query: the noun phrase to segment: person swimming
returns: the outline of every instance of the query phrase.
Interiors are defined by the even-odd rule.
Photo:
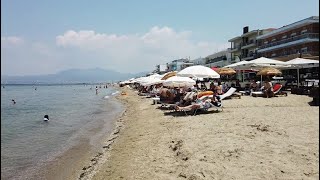
[[[16,104],[16,102],[13,98],[12,100],[13,104]]]
[[[49,116],[47,115],[44,116],[44,121],[49,121]]]

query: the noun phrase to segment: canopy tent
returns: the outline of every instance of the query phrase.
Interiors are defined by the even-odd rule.
[[[163,86],[172,87],[191,87],[196,84],[196,83],[197,82],[192,79],[188,77],[181,77],[177,76],[173,76],[169,78],[163,82]]]
[[[200,65],[195,65],[197,66],[191,66],[184,69],[177,73],[177,76],[186,77],[203,78],[220,78],[220,75],[212,69],[208,67]]]

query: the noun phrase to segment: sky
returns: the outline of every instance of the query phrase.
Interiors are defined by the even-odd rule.
[[[185,58],[194,59],[207,56],[230,47],[228,40],[242,34],[243,27],[249,26],[249,31],[258,29],[273,28],[278,28],[312,16],[319,16],[319,0],[270,0],[266,1],[246,0],[237,1],[231,0],[98,0],[91,1],[87,0],[30,0],[26,1],[16,0],[1,0],[1,75],[30,75],[53,74],[63,70],[97,68],[109,69],[125,73],[135,73],[155,70],[156,64],[164,64],[176,59]]]

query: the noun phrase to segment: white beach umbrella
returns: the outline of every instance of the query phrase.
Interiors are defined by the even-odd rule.
[[[291,66],[289,65],[285,62],[272,59],[263,57],[262,57],[249,61],[247,62],[250,62],[246,65],[250,67],[255,67],[259,69],[263,68],[264,67],[272,67],[280,69],[286,68]]]
[[[149,78],[147,81],[142,83],[143,86],[149,86],[157,84],[163,83],[164,80],[163,80],[156,78]]]
[[[141,84],[142,85],[147,86],[163,82],[161,80],[162,76],[158,74],[155,74],[150,76],[140,78],[137,82]]]
[[[197,82],[192,79],[188,77],[181,77],[177,76],[173,76],[167,79],[163,82],[163,86],[172,87],[191,87],[195,85],[196,83]]]
[[[231,68],[235,70],[248,70],[248,67],[247,65],[251,62],[247,61],[241,61],[236,63],[235,63],[222,67],[225,68]],[[250,70],[251,68],[251,67],[249,68]]]
[[[314,67],[318,67],[319,65],[319,60],[313,60],[301,58],[297,58],[284,62],[287,64],[293,66],[291,67],[305,68]]]
[[[300,81],[299,69],[302,68],[319,67],[319,61],[317,60],[313,60],[300,58],[296,58],[285,62],[285,63],[291,66],[287,69],[297,69],[297,82],[299,88],[299,82],[300,84],[299,79]]]
[[[220,78],[220,75],[212,69],[208,67],[200,65],[195,65],[197,66],[191,66],[184,69],[177,73],[177,76],[186,77],[203,78]]]

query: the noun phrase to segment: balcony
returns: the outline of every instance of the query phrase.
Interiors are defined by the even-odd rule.
[[[230,48],[230,52],[234,52],[239,51],[241,50],[241,46],[237,46],[237,47]]]
[[[243,44],[243,47],[242,45],[241,49],[245,49],[256,46],[256,44],[254,40],[250,40],[249,42]]]
[[[307,40],[315,41],[319,41],[319,34],[317,33],[305,33],[307,34],[303,34],[285,39],[274,42],[264,45],[260,46],[258,51],[261,52],[268,50],[274,49],[282,47],[289,45],[292,45],[305,42],[302,40],[306,40],[306,42],[310,42]],[[267,48],[269,49],[266,49]]]

